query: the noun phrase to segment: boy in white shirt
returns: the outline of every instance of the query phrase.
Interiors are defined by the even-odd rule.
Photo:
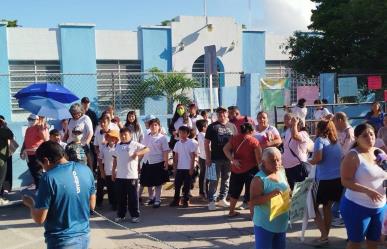
[[[198,149],[198,145],[196,141],[188,138],[191,129],[185,126],[180,126],[178,130],[179,140],[175,145],[173,150],[175,153],[174,157],[174,161],[175,183],[174,181],[175,189],[174,200],[170,203],[170,207],[179,206],[180,202],[180,189],[183,184],[183,190],[182,188],[183,196],[183,207],[188,207],[189,205],[190,189],[192,178],[194,171],[195,158],[197,154]]]
[[[117,202],[114,191],[114,183],[112,180],[113,160],[113,156],[115,152],[115,147],[119,140],[119,132],[116,130],[109,130],[105,135],[105,139],[107,143],[99,147],[99,155],[98,164],[102,185],[102,191],[97,192],[97,203],[102,204],[104,194],[103,187],[106,186],[107,188],[109,204],[110,204],[113,211],[117,210]]]
[[[125,220],[126,211],[128,210],[131,216],[131,221],[134,223],[138,223],[140,219],[138,192],[138,157],[150,152],[148,148],[141,144],[131,140],[131,131],[127,128],[122,128],[120,131],[120,138],[121,142],[117,145],[113,157],[112,179],[115,183],[118,208],[116,221],[119,222]]]
[[[204,143],[205,139],[205,135],[208,125],[208,121],[204,119],[196,121],[196,126],[199,132],[198,131],[197,137],[199,148],[199,165],[200,169],[199,178],[199,194],[202,198],[206,198],[206,196],[208,189],[208,180],[205,180],[206,167],[205,162],[206,157],[205,152],[205,148]]]

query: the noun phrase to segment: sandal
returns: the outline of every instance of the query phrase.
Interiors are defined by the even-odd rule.
[[[235,211],[233,212],[228,214],[229,219],[230,218],[235,217],[241,214],[240,213],[240,212]]]

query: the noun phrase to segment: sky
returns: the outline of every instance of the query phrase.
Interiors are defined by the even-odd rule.
[[[97,29],[136,30],[138,26],[156,25],[165,20],[181,15],[204,15],[204,0],[60,0],[12,0],[2,2],[0,9],[0,19],[17,19],[20,26],[27,27],[52,28],[61,23],[72,22],[95,23]],[[310,22],[311,10],[315,5],[309,0],[251,0],[251,20],[249,9],[249,0],[207,0],[207,16],[233,16],[239,24],[245,24],[250,28],[263,30],[280,35],[287,35],[296,30],[306,30]]]

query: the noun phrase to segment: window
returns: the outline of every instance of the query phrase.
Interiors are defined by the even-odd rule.
[[[10,75],[9,78],[11,89],[11,97],[15,94],[20,90],[25,87],[33,83],[48,83],[56,83],[61,84],[60,65],[59,61],[9,61],[9,71]],[[14,115],[13,119],[18,120],[23,120],[23,118],[27,116],[27,112],[19,107],[17,99],[12,97],[11,103],[12,105],[12,114]]]
[[[99,60],[97,63],[97,79],[98,99],[98,103],[100,110],[104,110],[108,105],[114,105],[117,110],[122,112],[128,109],[133,109],[137,108],[136,102],[134,104],[136,85],[140,83],[142,79],[141,70],[141,60]]]
[[[192,75],[193,79],[197,80],[203,87],[209,87],[209,83],[208,76],[205,72],[205,64],[204,55],[200,55],[195,61],[192,67]],[[214,74],[213,77],[213,87],[218,87],[220,82],[221,84],[219,85],[225,85],[221,83],[225,82],[224,81],[224,72],[222,63],[218,58],[217,61],[217,70],[218,74]]]

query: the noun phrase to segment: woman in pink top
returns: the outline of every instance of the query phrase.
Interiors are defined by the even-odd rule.
[[[308,152],[311,152],[313,149],[313,143],[308,134],[303,127],[303,123],[299,117],[292,115],[289,121],[289,124],[285,124],[290,128],[286,130],[284,139],[283,144],[284,148],[284,152],[282,158],[283,163],[290,188],[293,189],[296,182],[301,182],[307,177],[308,173],[306,168],[304,167],[303,162],[306,162],[308,157]]]
[[[41,166],[37,163],[35,154],[37,149],[44,141],[48,141],[49,137],[48,125],[47,124],[44,117],[39,116],[36,123],[27,129],[25,135],[23,145],[21,151],[21,157],[26,154],[28,158],[26,158],[28,167],[31,174],[34,180],[35,185],[38,190],[40,179],[42,175],[42,170]],[[32,117],[32,115],[29,116]]]

